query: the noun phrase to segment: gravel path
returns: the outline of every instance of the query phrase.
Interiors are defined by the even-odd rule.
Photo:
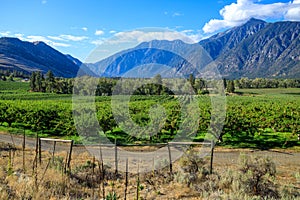
[[[239,149],[226,149],[217,147],[215,151],[214,156],[214,167],[220,169],[226,170],[229,168],[233,168],[237,166],[240,154],[254,155],[259,156],[266,156],[271,158],[275,163],[279,174],[282,173],[294,174],[300,171],[300,152],[291,151],[283,150],[267,150],[263,151],[259,150]],[[138,163],[138,156],[143,155],[143,159],[148,160],[143,164],[147,167],[150,163],[153,167],[153,161],[157,162],[159,160],[164,161],[169,158],[168,151],[164,148],[161,149],[161,151],[155,154],[151,153],[144,148],[137,154],[132,151],[126,151],[122,148],[118,147],[118,159],[120,170],[125,166],[125,159],[121,158],[128,156],[130,161],[131,158],[131,163]],[[23,140],[22,136],[16,135],[12,135],[5,133],[0,133],[0,142],[8,143],[18,145],[16,146],[21,146]],[[73,157],[81,153],[88,151],[96,156],[100,155],[99,147],[85,147],[81,145],[75,145],[73,148]],[[111,147],[102,147],[102,153],[104,161],[114,165],[115,150],[113,146]],[[68,151],[69,145],[65,143],[56,143],[56,151]],[[47,151],[53,151],[53,143],[43,141],[42,146],[42,150]],[[26,148],[35,148],[35,138],[26,137]],[[171,147],[172,157],[174,160],[173,153],[176,154],[177,149]],[[143,172],[143,167],[141,164],[140,168]],[[136,150],[136,146],[134,149]]]

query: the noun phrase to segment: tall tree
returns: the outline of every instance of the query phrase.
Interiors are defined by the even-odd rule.
[[[158,74],[153,78],[154,80],[154,84],[156,84],[156,90],[155,94],[160,95],[161,95],[162,89],[162,78],[160,74]]]
[[[189,76],[189,80],[190,84],[194,91],[195,92],[196,92],[195,85],[195,78],[193,74],[190,74]]]
[[[46,75],[46,80],[45,78],[46,86],[46,91],[49,92],[54,92],[55,82],[55,78],[53,72],[50,70],[49,70]]]
[[[42,85],[43,87],[43,76],[41,71],[37,71],[36,73],[36,77],[35,81],[37,89],[38,92],[42,92],[43,88]]]
[[[30,77],[30,85],[31,91],[36,91],[36,72],[32,72],[31,76]]]
[[[234,81],[233,80],[229,80],[227,86],[226,90],[227,90],[228,93],[234,93],[235,91]]]

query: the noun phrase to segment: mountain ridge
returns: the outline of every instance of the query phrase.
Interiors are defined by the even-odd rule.
[[[41,71],[45,74],[50,70],[58,77],[64,77],[68,78],[72,77],[76,77],[78,72],[81,67],[82,63],[77,59],[76,60],[79,63],[75,63],[75,59],[69,55],[68,56],[63,54],[57,50],[49,46],[45,43],[40,41],[32,42],[22,41],[18,38],[4,37],[0,37],[0,69],[9,70],[14,71],[12,70],[22,71],[25,73],[29,74],[35,71]],[[83,66],[82,68],[86,70],[85,73],[88,74],[93,74],[91,71]]]
[[[187,44],[180,40],[166,41],[168,40],[153,40],[149,42],[144,42],[139,44],[135,47],[121,51],[95,63],[83,63],[70,55],[65,55],[54,49],[43,42],[30,42],[22,41],[16,38],[10,38],[4,37],[0,38],[0,69],[20,70],[29,73],[33,71],[41,71],[45,74],[48,70],[52,70],[55,76],[68,77],[75,77],[79,71],[81,75],[87,74],[93,76],[116,77],[126,76],[130,71],[131,75],[143,77],[155,73],[161,73],[156,68],[170,67],[162,70],[167,76],[171,76],[174,70],[180,74],[186,76],[191,73],[195,74],[204,69],[207,64],[213,62],[217,67],[219,71],[224,78],[235,79],[243,77],[254,78],[300,78],[300,22],[288,22],[290,21],[270,23],[253,18],[244,24],[214,35],[195,44]],[[199,62],[193,63],[196,51],[200,52],[201,57]],[[134,68],[144,66],[133,73],[131,73]],[[192,65],[197,65],[197,69]]]
[[[299,53],[300,45],[300,22],[277,22],[275,23],[268,23],[260,30],[255,34],[243,39],[243,40],[231,49],[226,49],[225,53],[219,55],[215,60],[222,75],[226,77],[233,78],[244,76],[250,78],[262,77],[273,78],[300,78],[300,57]]]
[[[300,78],[300,57],[299,53],[300,45],[300,22],[281,22],[269,23],[258,19],[252,18],[247,22],[240,26],[234,27],[224,32],[219,33],[197,43],[202,46],[205,51],[209,54],[223,77],[233,79],[244,77],[253,78]],[[179,51],[185,52],[192,51],[194,44],[182,44],[184,42],[172,41],[155,41],[141,43],[135,47],[118,53],[96,63],[91,65],[97,74],[101,71],[100,75],[109,77],[122,76],[128,71],[139,65],[143,64],[147,62],[152,63],[156,62],[171,66],[175,69],[184,73],[190,73],[190,70],[181,70],[187,66],[186,62],[179,59],[173,58],[166,52],[149,51],[154,46],[150,43],[162,43],[162,48],[165,45],[175,47],[181,45]],[[143,47],[150,49],[144,52],[139,52],[139,56],[133,55],[133,51],[139,51]],[[161,63],[162,58],[166,57],[165,63]],[[117,59],[121,54],[123,59]],[[159,54],[162,57],[155,57]],[[198,68],[202,71],[202,66]],[[114,64],[106,62],[109,61]]]

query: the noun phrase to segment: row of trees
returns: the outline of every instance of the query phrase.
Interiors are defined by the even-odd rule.
[[[259,78],[252,79],[246,78],[240,78],[242,79],[234,80],[234,82],[235,86],[239,88],[300,88],[300,79],[277,79]]]
[[[137,78],[102,78],[82,77],[76,78],[76,86],[75,90],[77,91],[81,90],[83,94],[95,93],[96,96],[111,96],[114,92],[122,94],[149,95],[188,94],[204,94],[208,93],[208,89],[212,83],[200,78],[196,78],[191,74],[187,79],[177,78],[170,79],[166,78],[162,78],[159,74],[151,79]],[[46,92],[55,93],[72,94],[75,79],[58,78],[54,77],[52,71],[48,71],[45,76],[39,71],[37,72],[33,72],[30,77],[30,83],[31,91],[38,92]],[[234,93],[236,88],[300,88],[300,79],[275,79],[257,78],[255,79],[243,78],[236,80],[229,80],[223,79],[223,83],[224,87],[228,93]]]
[[[0,79],[4,81],[10,80],[8,81],[13,81],[13,79],[17,77],[20,78],[29,78],[30,76],[30,74],[23,72],[25,71],[10,70],[4,69],[0,69]]]
[[[203,90],[207,90],[207,86],[205,81],[201,79],[196,79],[191,76],[190,79],[178,78],[162,78],[159,74],[154,77],[150,79],[151,78],[100,78],[84,77],[80,77],[76,78],[74,86],[75,93],[79,93],[83,95],[89,95],[94,94],[98,96],[109,96],[113,94],[138,95],[157,95],[192,94],[196,94],[203,93]]]
[[[30,85],[31,91],[38,92],[61,93],[59,94],[71,94],[73,91],[73,84],[74,80],[73,79],[59,78],[54,77],[54,75],[52,71],[48,71],[44,78],[44,76],[41,71],[36,71],[38,72],[33,72],[30,77]]]

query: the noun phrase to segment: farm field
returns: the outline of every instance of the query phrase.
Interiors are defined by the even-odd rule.
[[[125,193],[128,199],[255,199],[266,197],[270,199],[300,199],[300,172],[300,143],[297,138],[300,128],[300,88],[274,89],[242,89],[226,96],[226,118],[222,133],[222,140],[218,142],[215,151],[213,165],[213,173],[209,174],[209,156],[202,159],[196,156],[199,148],[195,147],[190,149],[182,158],[174,162],[172,175],[168,167],[160,168],[147,173],[138,173],[138,169],[128,174],[129,178],[126,187],[126,172],[115,173],[114,166],[102,165],[101,159],[94,159],[81,145],[82,139],[77,133],[73,119],[72,106],[72,95],[30,92],[28,83],[6,82],[7,85],[0,84],[0,136],[1,140],[0,163],[0,171],[2,179],[0,181],[1,199],[102,199],[124,199]],[[166,123],[160,132],[154,137],[135,137],[129,136],[120,129],[113,119],[111,107],[111,97],[105,96],[100,96],[95,99],[97,115],[100,125],[104,127],[102,134],[118,145],[137,144],[164,143],[172,140],[177,132],[179,125],[183,120],[180,114],[180,106],[177,99],[171,96],[132,96],[129,105],[130,113],[134,122],[142,126],[149,124],[149,108],[158,103],[164,107],[167,112]],[[42,164],[38,164],[34,150],[37,132],[40,137],[71,139],[75,141],[70,169],[66,167],[67,146],[57,147],[57,153],[53,156],[51,147],[43,150]],[[199,125],[197,133],[192,139],[197,142],[202,142],[210,123],[210,96],[200,94],[197,98],[200,110]],[[23,154],[20,141],[16,149],[10,144],[12,136],[15,142],[24,132],[29,137],[25,140],[30,144]],[[152,151],[150,147],[142,150],[137,147],[121,147],[131,151]],[[164,163],[153,163],[157,166]]]
[[[226,119],[223,127],[222,136],[223,141],[217,145],[219,146],[239,148],[256,148],[260,149],[281,148],[286,148],[299,149],[300,142],[296,139],[300,129],[300,88],[279,88],[277,89],[247,89],[237,90],[235,94],[230,95],[226,97]],[[72,109],[72,95],[29,92],[29,84],[17,82],[4,82],[2,81],[0,85],[0,130],[6,132],[21,134],[25,131],[27,135],[34,135],[38,132],[41,136],[50,137],[57,137],[67,139],[74,139],[76,143],[81,143],[81,138],[79,137],[74,123]],[[180,113],[181,109],[177,99],[171,96],[132,96],[130,100],[129,107],[132,120],[140,126],[146,126],[149,122],[150,118],[148,113],[150,107],[160,103],[167,111],[166,122],[158,134],[152,138],[148,137],[130,136],[123,132],[115,121],[112,114],[111,103],[111,97],[105,96],[97,96],[95,102],[97,113],[97,118],[101,127],[104,135],[112,141],[116,140],[120,144],[137,143],[153,143],[166,142],[172,140],[182,121]],[[210,109],[211,109],[210,97],[206,95],[201,95],[196,97],[199,103],[200,112],[199,115],[199,125],[197,133],[192,139],[195,141],[202,141],[207,131],[211,121]]]

